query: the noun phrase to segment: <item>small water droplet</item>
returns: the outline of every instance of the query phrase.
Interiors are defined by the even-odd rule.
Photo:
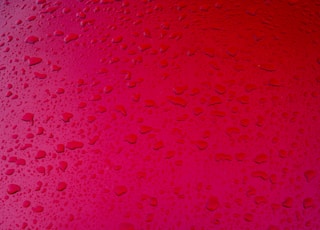
[[[44,207],[39,205],[38,205],[34,207],[33,206],[32,211],[36,213],[40,213],[44,211]]]
[[[42,150],[39,150],[36,155],[35,158],[36,159],[41,159],[46,157],[46,152]]]
[[[47,78],[47,74],[44,73],[34,72],[34,76],[39,79],[43,79]]]
[[[73,150],[78,149],[83,147],[84,145],[82,142],[78,141],[71,141],[67,143],[66,148],[71,149],[69,150]]]
[[[145,134],[151,132],[153,128],[150,126],[145,125],[141,125],[140,128],[140,132],[141,134]]]
[[[184,107],[187,105],[187,101],[183,98],[178,96],[169,96],[167,97],[170,102],[175,105],[178,105]]]
[[[36,65],[42,62],[42,58],[38,57],[29,57],[25,58],[28,60],[29,67],[30,66]]]
[[[30,113],[25,113],[23,117],[22,118],[23,121],[29,122],[33,122],[34,118],[34,114]]]
[[[195,143],[199,150],[204,150],[208,147],[208,143],[206,141],[202,140],[199,140],[195,142]]]
[[[26,38],[25,41],[25,42],[30,44],[34,44],[39,41],[39,38],[35,36],[30,36]]]
[[[291,208],[293,204],[293,198],[291,197],[286,198],[282,203],[282,206],[286,208]]]
[[[137,135],[133,134],[128,134],[130,135],[125,136],[125,141],[131,144],[135,144],[137,141]]]
[[[304,176],[305,176],[307,182],[310,183],[316,176],[316,171],[312,170],[308,170],[304,172]]]
[[[116,111],[120,112],[123,116],[127,116],[127,112],[124,106],[122,105],[118,105],[115,107]]]
[[[67,183],[65,182],[59,182],[57,186],[57,191],[64,191],[67,187]]]
[[[15,170],[13,169],[9,169],[7,170],[6,170],[5,174],[9,176],[13,174]]]
[[[60,161],[59,163],[59,167],[61,170],[61,171],[65,172],[66,168],[67,170],[68,164],[66,161]]]
[[[219,202],[217,197],[215,196],[211,196],[208,200],[206,206],[207,210],[212,211],[216,211],[214,210],[218,209],[219,205]]]
[[[305,198],[303,201],[303,206],[305,209],[314,207],[315,206],[314,201],[312,198],[308,197],[309,198]]]
[[[79,37],[79,35],[74,33],[72,33],[67,35],[66,35],[64,39],[65,44],[66,43],[69,43],[70,42],[78,39]]]
[[[113,37],[111,40],[112,43],[118,43],[122,42],[123,38],[122,36],[115,36],[117,37]]]
[[[7,193],[11,195],[21,191],[21,187],[19,185],[15,184],[9,184],[7,189]]]
[[[31,204],[32,203],[28,200],[25,200],[23,203],[23,207],[26,208],[28,208]]]
[[[73,118],[73,114],[68,112],[66,112],[62,114],[62,120],[65,122],[70,122],[71,118]]]
[[[256,156],[254,160],[255,163],[260,164],[267,162],[268,158],[269,157],[265,154],[260,154]]]
[[[213,105],[220,104],[222,103],[222,99],[220,97],[216,96],[211,96],[209,100],[209,105]]]
[[[248,222],[252,222],[253,220],[253,215],[251,213],[248,213],[244,214],[244,220]]]
[[[143,43],[145,44],[140,44],[138,47],[138,49],[142,52],[151,48],[152,47],[151,44],[147,43]]]
[[[117,196],[121,196],[127,193],[128,191],[126,186],[122,185],[117,185],[116,187],[115,185],[114,191]]]

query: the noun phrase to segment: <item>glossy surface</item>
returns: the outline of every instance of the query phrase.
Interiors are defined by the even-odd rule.
[[[320,56],[319,52],[320,2],[292,0],[268,1],[199,1],[96,0],[80,1],[18,0],[12,1],[2,0],[0,11],[0,115],[1,145],[0,174],[0,229],[152,229],[319,229],[320,179],[319,173],[320,159],[319,154]]]

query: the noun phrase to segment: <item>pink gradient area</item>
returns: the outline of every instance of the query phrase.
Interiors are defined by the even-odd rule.
[[[136,230],[277,229],[320,229],[320,195],[319,155],[320,57],[319,52],[320,2],[292,0],[270,1],[233,1],[81,0],[77,1],[21,0],[12,1],[2,0],[0,4],[0,135],[1,139],[0,164],[0,229],[78,229]]]

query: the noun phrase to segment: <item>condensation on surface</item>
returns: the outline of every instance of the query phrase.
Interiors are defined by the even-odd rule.
[[[319,156],[320,55],[319,51],[320,1],[281,0],[277,1],[222,1],[92,0],[53,1],[45,0],[0,0],[0,7],[0,156],[0,229],[118,229],[122,230],[167,229],[320,229],[319,212],[320,197]]]

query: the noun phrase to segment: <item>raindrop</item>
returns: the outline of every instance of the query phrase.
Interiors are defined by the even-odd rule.
[[[19,185],[15,184],[9,184],[7,189],[7,193],[11,195],[21,191],[21,187]]]

